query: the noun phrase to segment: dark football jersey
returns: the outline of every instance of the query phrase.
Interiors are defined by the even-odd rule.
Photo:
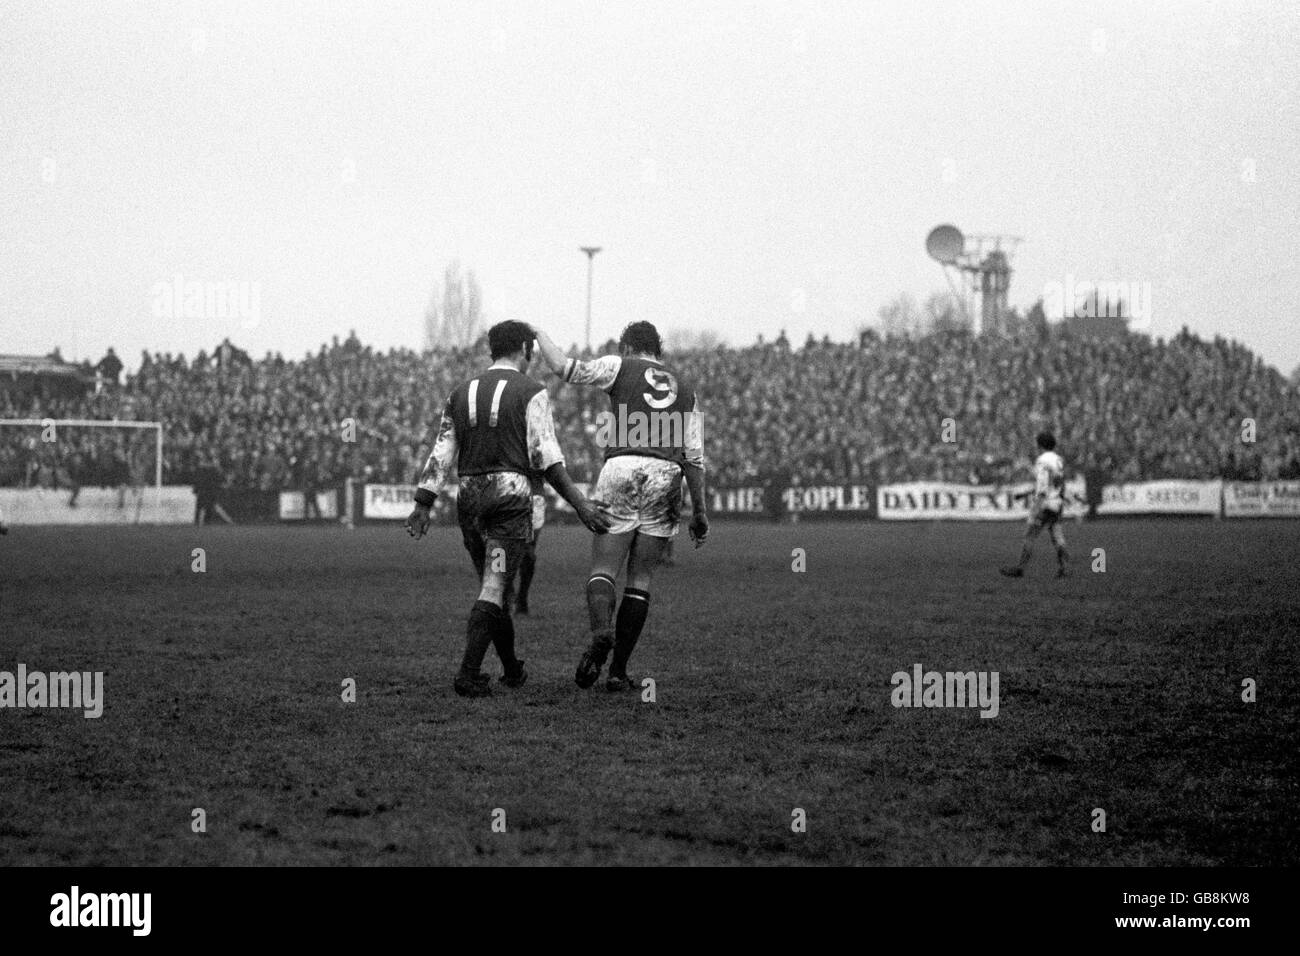
[[[694,387],[675,372],[661,363],[642,358],[624,357],[613,382],[606,390],[610,397],[614,427],[606,444],[605,459],[631,454],[655,456],[680,463],[686,458],[686,444],[691,415],[696,412],[696,399]]]
[[[528,436],[528,406],[533,397],[545,386],[517,370],[493,368],[456,387],[449,398],[446,413],[454,423],[458,454],[458,473],[463,476],[484,474],[499,471],[514,471],[531,478],[533,470],[530,460]]]

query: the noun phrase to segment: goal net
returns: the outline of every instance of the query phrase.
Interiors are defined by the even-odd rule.
[[[68,509],[66,520],[77,521],[73,509],[105,513],[103,519],[115,523],[150,523],[156,521],[162,505],[163,426],[160,422],[48,418],[44,419],[0,419],[0,493],[23,489],[37,493],[42,520],[57,517],[56,501]],[[10,508],[18,507],[10,495]]]

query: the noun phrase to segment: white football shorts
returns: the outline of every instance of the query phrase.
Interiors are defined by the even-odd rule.
[[[682,504],[682,469],[674,462],[653,456],[637,455],[620,455],[606,460],[590,497],[604,504],[611,523],[609,533],[618,534],[633,531],[660,538],[671,538],[677,536]]]

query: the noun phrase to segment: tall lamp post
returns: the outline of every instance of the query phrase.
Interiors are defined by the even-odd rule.
[[[591,351],[592,285],[592,278],[595,254],[601,251],[601,247],[580,247],[580,251],[586,254],[588,258],[587,308],[586,313],[586,350]]]

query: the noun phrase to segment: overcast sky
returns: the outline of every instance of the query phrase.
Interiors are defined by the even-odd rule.
[[[1009,298],[1022,309],[1067,278],[1149,284],[1152,334],[1169,337],[1181,327],[1240,339],[1287,372],[1300,362],[1300,172],[1300,4],[1276,3],[1020,2],[785,4],[530,4],[4,3],[0,11],[0,351],[96,358],[112,343],[133,367],[141,349],[193,353],[227,335],[257,355],[273,349],[294,357],[351,328],[376,347],[421,345],[421,314],[447,260],[458,258],[481,277],[488,316],[541,323],[564,344],[583,338],[587,243],[605,247],[595,261],[595,327],[601,341],[632,320],[715,331],[738,345],[783,329],[798,343],[810,331],[844,340],[902,290],[921,298],[947,286],[922,244],[933,224],[1022,237]],[[189,282],[241,282],[256,295],[257,315],[189,318],[160,309],[157,285],[179,275]]]

